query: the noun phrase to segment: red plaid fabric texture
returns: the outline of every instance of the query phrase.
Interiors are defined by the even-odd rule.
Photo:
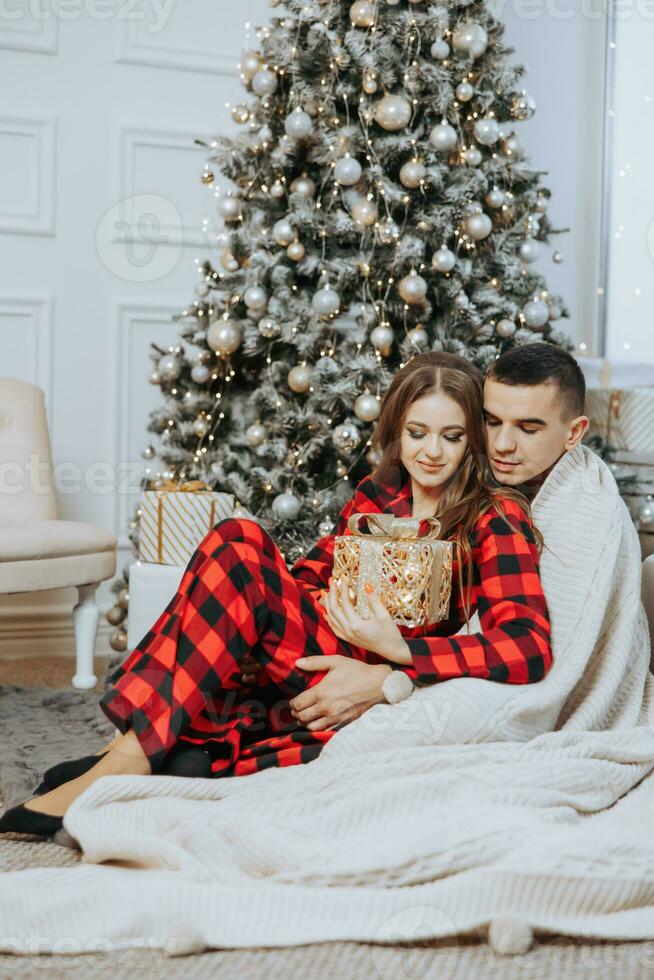
[[[312,731],[297,724],[290,713],[288,700],[322,680],[326,672],[303,671],[294,665],[300,656],[340,654],[373,663],[385,663],[380,656],[338,639],[329,626],[319,599],[332,571],[334,536],[345,533],[348,516],[358,511],[387,512],[409,517],[412,507],[410,481],[399,476],[396,482],[381,486],[366,477],[343,509],[335,528],[290,569],[270,535],[253,520],[230,518],[218,522],[201,542],[185,570],[177,592],[155,623],[110,679],[112,683],[100,700],[100,707],[122,733],[133,727],[155,773],[160,770],[166,755],[178,741],[202,746],[210,754],[213,775],[244,775],[269,767],[305,763],[315,758],[335,731]],[[478,608],[483,634],[452,637],[464,621],[460,594],[454,590],[450,620],[429,628],[401,629],[411,649],[413,666],[403,667],[420,685],[464,675],[514,683],[540,680],[551,664],[548,614],[538,575],[536,547],[524,513],[508,503],[506,512],[519,522],[523,535],[510,531],[493,510],[482,516],[474,533],[475,578],[471,609]],[[240,664],[249,653],[263,665],[256,683],[246,686],[240,681]]]

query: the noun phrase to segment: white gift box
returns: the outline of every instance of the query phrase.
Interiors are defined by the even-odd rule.
[[[140,501],[139,544],[139,559],[143,561],[176,566],[188,564],[193,554],[206,535],[217,522],[231,516],[234,511],[234,498],[231,494],[208,490],[187,490],[153,489],[142,492]]]
[[[130,565],[129,580],[128,650],[130,654],[158,619],[176,593],[186,567],[142,562],[138,561]]]
[[[605,359],[579,357],[578,361],[584,372],[587,384],[586,412],[590,420],[589,435],[598,435],[606,442],[618,449],[632,454],[649,455],[654,453],[654,364],[618,362]]]

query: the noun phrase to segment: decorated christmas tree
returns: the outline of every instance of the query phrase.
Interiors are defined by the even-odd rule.
[[[376,0],[286,0],[269,24],[257,30],[258,47],[243,53],[239,69],[245,92],[232,117],[244,128],[235,138],[219,136],[206,147],[205,184],[211,187],[219,170],[232,186],[216,203],[224,228],[215,253],[205,257],[193,304],[179,314],[180,343],[169,350],[153,346],[154,369],[149,381],[161,387],[162,407],[151,414],[148,429],[160,439],[144,453],[152,460],[147,477],[203,481],[236,497],[238,513],[250,515],[270,531],[290,564],[332,526],[344,501],[376,462],[370,442],[381,398],[394,372],[417,352],[431,348],[457,352],[485,368],[509,346],[542,340],[573,348],[556,321],[568,315],[561,297],[551,295],[533,264],[554,233],[546,212],[550,193],[527,163],[518,128],[535,112],[534,99],[519,85],[525,68],[508,63],[513,49],[502,45],[503,28],[480,0]],[[115,626],[125,618],[127,581],[114,583],[119,602],[109,615]],[[130,525],[130,540],[138,544],[138,510]],[[111,639],[115,649],[125,649],[121,628]]]

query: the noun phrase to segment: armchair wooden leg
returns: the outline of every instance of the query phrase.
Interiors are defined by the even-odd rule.
[[[99,583],[81,585],[77,587],[79,600],[73,609],[74,628],[76,645],[76,672],[72,680],[73,686],[78,689],[88,690],[95,687],[97,679],[93,672],[93,661],[99,618],[99,609],[95,601],[95,594]]]

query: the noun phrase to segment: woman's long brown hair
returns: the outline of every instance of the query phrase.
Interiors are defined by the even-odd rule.
[[[380,414],[373,436],[373,446],[382,456],[371,475],[373,482],[383,484],[397,477],[398,472],[409,475],[401,460],[401,435],[409,406],[426,395],[441,393],[456,402],[464,410],[467,447],[461,464],[438,500],[436,514],[442,525],[441,536],[455,542],[459,556],[459,575],[466,619],[468,621],[473,575],[470,539],[473,529],[483,513],[493,506],[511,529],[521,533],[510,521],[502,505],[503,500],[512,499],[524,509],[532,526],[539,550],[543,543],[542,535],[533,525],[529,501],[523,494],[512,488],[494,486],[486,454],[483,423],[483,376],[480,370],[459,355],[429,350],[414,357],[396,373],[383,399]],[[465,594],[463,588],[464,569],[466,581]]]

